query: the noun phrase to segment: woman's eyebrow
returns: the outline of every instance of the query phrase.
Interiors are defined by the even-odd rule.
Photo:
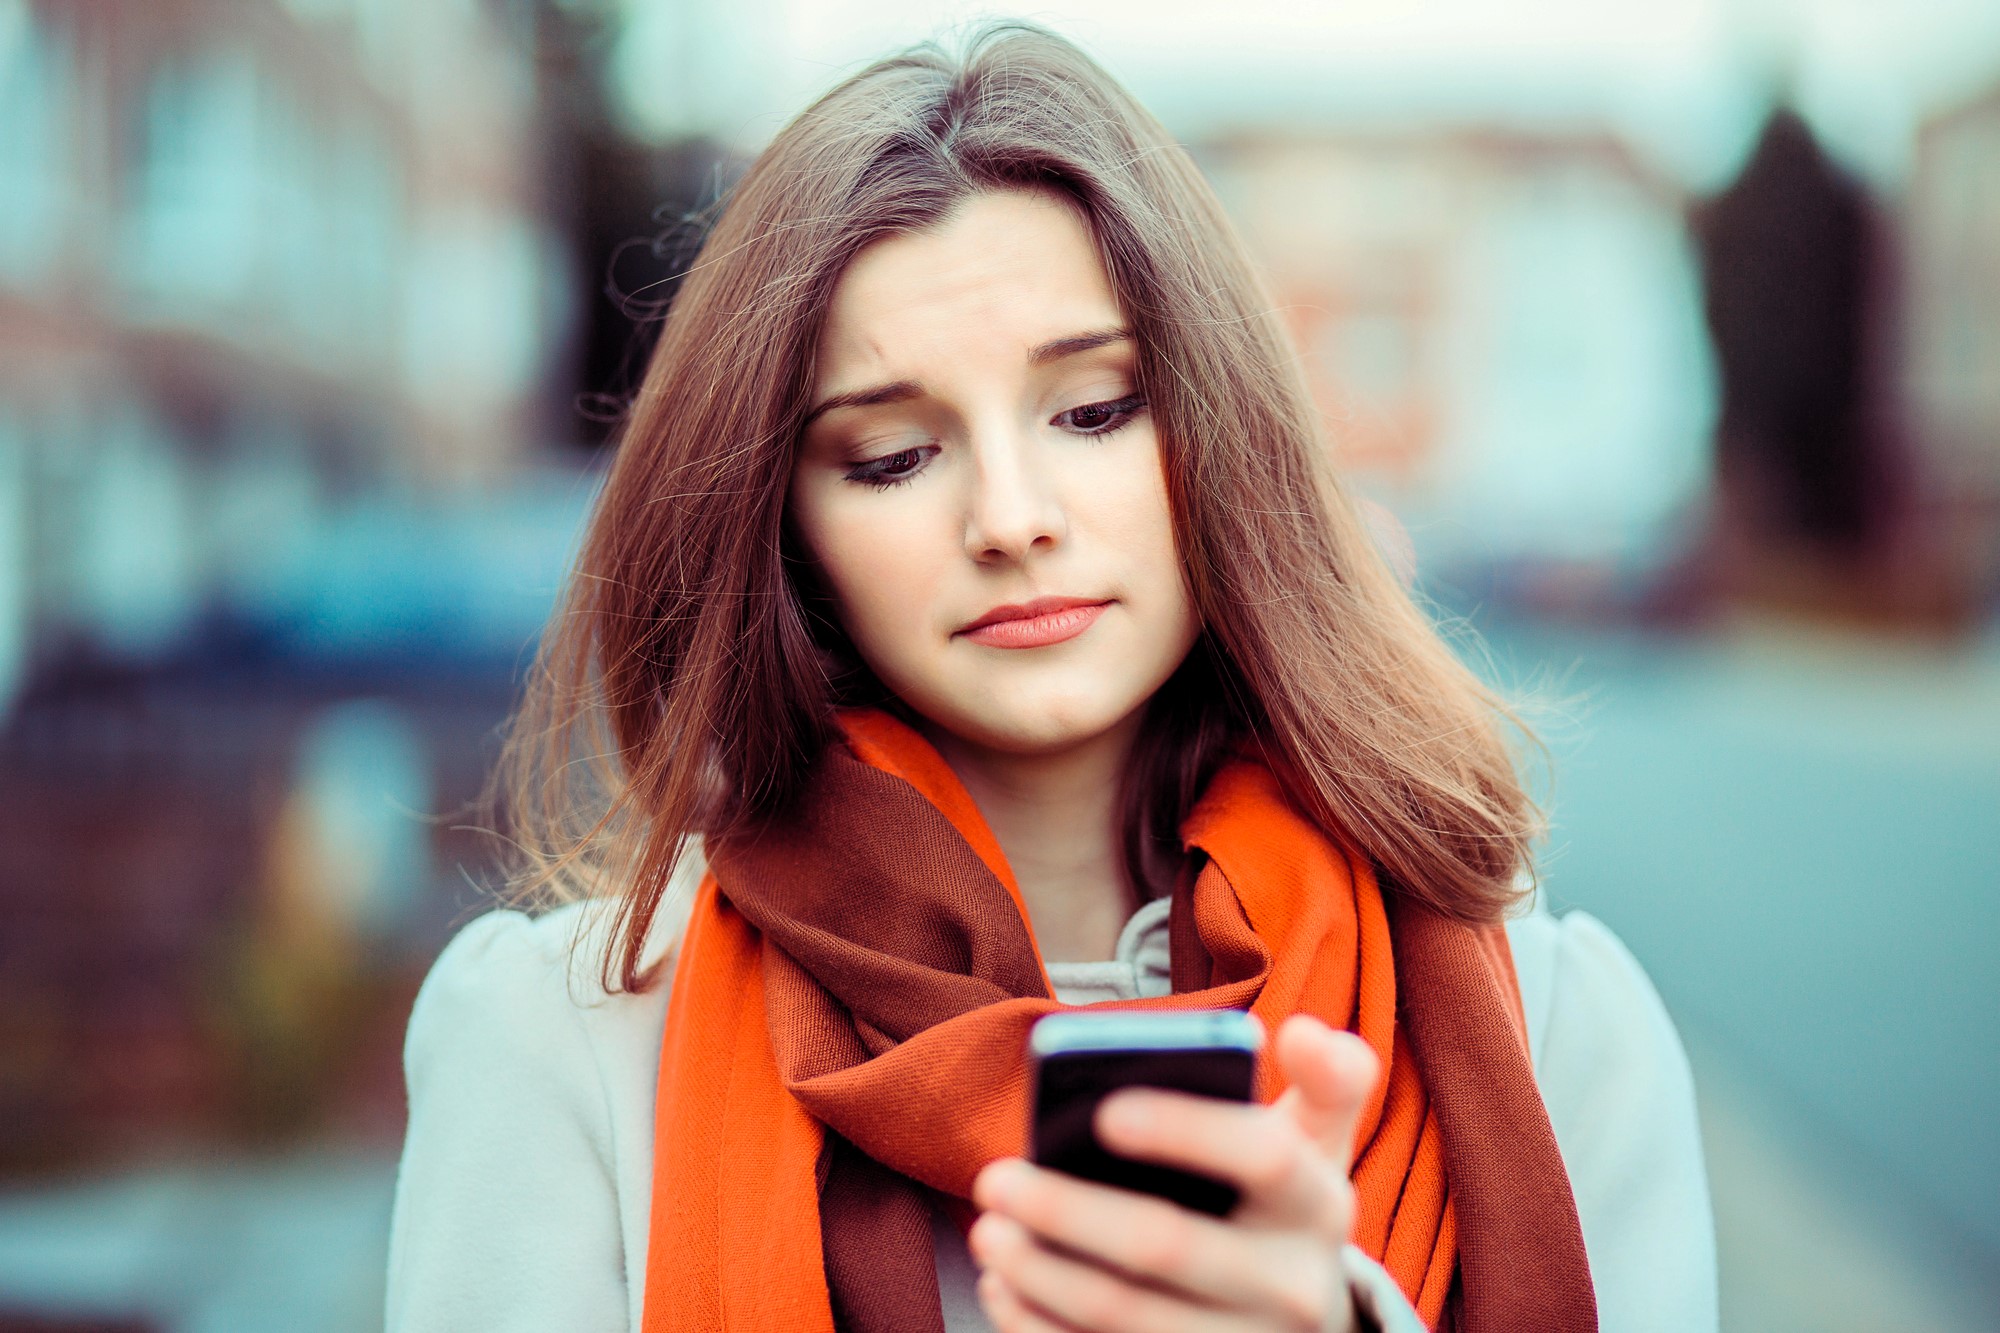
[[[921,396],[924,391],[920,383],[913,380],[902,380],[891,383],[835,394],[816,405],[807,413],[803,424],[808,424],[827,412],[844,408],[873,406],[902,401]],[[1038,345],[1030,351],[1027,358],[1030,365],[1038,366],[1105,346],[1130,340],[1130,332],[1123,328],[1110,328],[1061,337]]]
[[[1039,345],[1029,353],[1029,364],[1038,366],[1073,355],[1116,343],[1130,340],[1130,331],[1123,328],[1111,328],[1054,339]]]
[[[906,400],[923,395],[922,385],[915,380],[902,380],[895,382],[837,394],[824,400],[809,411],[803,424],[808,424],[826,412],[843,408],[871,406]]]

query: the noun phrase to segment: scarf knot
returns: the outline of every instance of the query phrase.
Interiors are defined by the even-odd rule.
[[[1028,1100],[1027,1031],[1056,1001],[1011,870],[962,784],[921,736],[881,712],[843,714],[846,742],[821,756],[795,809],[713,849],[670,996],[657,1106],[653,1215],[644,1329],[942,1329],[929,1221],[936,1206],[966,1221],[971,1180],[988,1161],[1024,1151]],[[1369,863],[1300,815],[1269,770],[1240,757],[1217,772],[1181,830],[1199,872],[1182,878],[1168,912],[1173,994],[1129,1003],[1132,1008],[1246,1008],[1272,1030],[1290,1013],[1309,1012],[1370,1042],[1383,1068],[1356,1133],[1354,1242],[1385,1264],[1427,1322],[1469,1330],[1595,1329],[1594,1306],[1572,1197],[1534,1081],[1503,931],[1454,923],[1382,891]],[[1275,1100],[1284,1083],[1267,1042],[1258,1095]]]

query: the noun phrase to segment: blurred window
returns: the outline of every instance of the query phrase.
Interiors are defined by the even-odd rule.
[[[91,420],[82,469],[75,475],[73,557],[70,605],[94,640],[104,649],[121,656],[146,657],[169,651],[192,624],[200,594],[187,462],[155,417],[135,404],[114,405]]]
[[[66,115],[71,105],[72,64],[67,41],[41,23],[23,0],[0,0],[0,201],[0,281],[32,288],[46,278],[58,255],[68,204],[68,183],[72,177]]]
[[[134,295],[151,301],[155,308],[211,317],[246,293],[258,255],[259,75],[252,55],[241,49],[222,49],[167,61],[155,70],[147,89],[130,183],[126,279]]]
[[[420,398],[445,406],[475,407],[506,401],[526,391],[538,369],[545,332],[544,241],[522,216],[465,205],[432,212],[417,227],[408,274],[404,334],[404,367],[410,389]]]

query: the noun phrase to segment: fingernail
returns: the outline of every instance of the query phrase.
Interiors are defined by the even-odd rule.
[[[1001,1215],[989,1212],[981,1215],[975,1222],[968,1234],[968,1244],[976,1258],[984,1262],[1005,1245],[1013,1234],[1019,1230],[1019,1226],[1011,1219]]]
[[[1101,1124],[1115,1135],[1127,1136],[1144,1134],[1154,1123],[1155,1113],[1151,1099],[1139,1093],[1123,1092],[1107,1099],[1100,1108]]]
[[[1018,1159],[1000,1159],[986,1166],[975,1181],[974,1195],[975,1201],[990,1206],[1006,1202],[1016,1194],[1025,1176],[1027,1164]]]

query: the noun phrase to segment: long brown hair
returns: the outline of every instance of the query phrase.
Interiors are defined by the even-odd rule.
[[[1230,224],[1187,153],[1095,63],[1063,39],[1028,25],[986,27],[957,59],[929,45],[880,61],[836,87],[782,130],[735,188],[671,307],[559,610],[545,637],[493,789],[511,825],[516,899],[545,904],[594,895],[612,911],[602,964],[605,985],[644,989],[647,935],[683,905],[669,889],[691,838],[717,836],[783,806],[833,731],[833,709],[869,691],[786,534],[785,501],[824,313],[847,264],[871,241],[932,226],[975,191],[1025,188],[1058,192],[1082,210],[1139,348],[1138,378],[1159,430],[1181,558],[1204,633],[1192,657],[1156,699],[1126,782],[1126,853],[1139,883],[1150,851],[1171,838],[1222,748],[1236,740],[1259,745],[1308,814],[1370,856],[1397,888],[1461,919],[1493,921],[1513,902],[1537,821],[1506,747],[1506,708],[1457,661],[1383,561],[1327,465],[1327,444],[1286,338]]]

